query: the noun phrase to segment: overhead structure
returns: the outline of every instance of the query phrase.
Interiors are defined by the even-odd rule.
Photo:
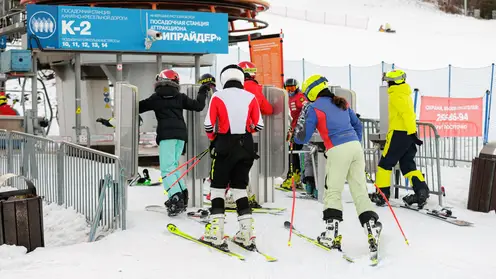
[[[172,10],[193,11],[217,13],[225,13],[229,15],[229,33],[250,32],[263,29],[267,27],[268,23],[256,18],[259,13],[268,10],[270,6],[268,2],[261,0],[160,0],[156,1],[138,0],[127,1],[105,0],[96,0],[92,1],[84,0],[20,0],[21,5],[34,4],[62,5],[71,6],[107,7],[118,8],[148,9],[159,10]],[[239,23],[250,23],[249,26],[239,27]]]

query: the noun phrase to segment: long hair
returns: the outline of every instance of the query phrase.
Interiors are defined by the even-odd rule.
[[[323,96],[331,97],[331,102],[338,107],[343,110],[344,110],[348,109],[348,105],[347,100],[341,97],[337,96],[331,92],[328,88],[324,88],[318,95],[318,97],[325,97]]]

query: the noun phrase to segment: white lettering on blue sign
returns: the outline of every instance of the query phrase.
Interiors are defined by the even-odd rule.
[[[162,40],[169,41],[193,41],[197,43],[204,43],[223,40],[218,36],[216,34],[202,33],[197,33],[193,31],[188,33],[171,32],[163,33]]]
[[[87,36],[91,35],[91,30],[90,32],[91,27],[91,23],[88,21],[83,21],[79,23],[79,26],[72,27],[72,25],[76,22],[72,20],[70,21],[62,20],[62,34],[65,34],[70,33],[68,34],[73,35],[77,34],[74,32],[78,32],[80,36],[81,35]]]

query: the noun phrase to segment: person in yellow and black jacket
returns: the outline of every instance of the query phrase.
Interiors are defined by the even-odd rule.
[[[429,196],[429,189],[425,181],[423,174],[416,168],[416,164],[414,160],[417,152],[417,145],[420,146],[424,143],[418,138],[417,133],[416,116],[413,103],[411,96],[412,91],[410,86],[406,82],[406,73],[401,70],[394,70],[387,73],[384,77],[384,81],[387,81],[389,98],[388,104],[389,120],[389,127],[386,139],[386,143],[380,160],[378,166],[376,177],[376,186],[382,190],[388,200],[390,196],[391,176],[393,167],[399,162],[400,169],[404,177],[408,179],[413,186],[414,194],[405,196],[403,200],[407,205],[417,204],[420,209],[425,205]],[[376,195],[375,201],[377,206],[383,206],[385,202],[381,195]]]

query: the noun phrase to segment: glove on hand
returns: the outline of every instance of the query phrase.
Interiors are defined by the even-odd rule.
[[[417,133],[415,133],[410,135],[409,135],[413,140],[416,145],[421,146],[423,143],[423,141],[418,138]]]
[[[206,94],[211,90],[211,86],[208,84],[204,84],[200,86],[199,91],[198,93],[201,94]]]
[[[98,122],[107,127],[113,127],[111,123],[110,124],[109,120],[101,118],[99,118],[95,121]]]

